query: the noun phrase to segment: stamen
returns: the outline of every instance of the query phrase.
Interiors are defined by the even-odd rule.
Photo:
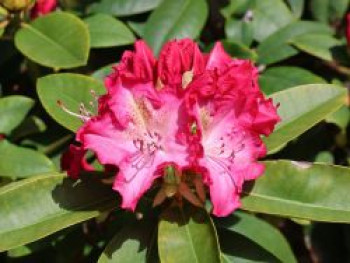
[[[193,76],[193,74],[194,76],[193,71],[187,71],[183,74],[182,79],[182,88],[185,89],[186,89],[188,85],[192,82]]]
[[[91,89],[90,92],[93,98],[93,101],[90,101],[89,104],[94,110],[97,110],[98,106],[98,103],[99,97],[96,92],[96,91]]]
[[[78,114],[71,111],[65,106],[61,100],[57,100],[57,103],[60,108],[67,113],[72,116],[76,117],[80,119],[84,122],[88,122],[86,121],[90,120],[91,116],[86,116],[82,114]]]
[[[222,176],[226,174],[230,179],[235,187],[238,189],[238,187],[232,175],[231,176],[231,171],[229,166],[225,164],[223,160],[220,160],[220,158],[217,158],[212,156],[208,156],[208,159],[212,162],[213,166],[217,166],[216,167],[215,169],[219,170],[219,172],[218,174]]]
[[[81,114],[90,118],[92,115],[92,113],[86,109],[85,105],[82,103],[80,103],[79,110]]]

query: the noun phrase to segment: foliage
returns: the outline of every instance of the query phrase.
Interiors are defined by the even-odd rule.
[[[350,260],[350,252],[346,242],[350,236],[350,216],[349,119],[347,95],[350,76],[350,48],[345,39],[346,17],[349,6],[349,0],[232,0],[228,1],[204,0],[120,0],[60,1],[58,9],[34,19],[30,14],[33,3],[25,0],[19,10],[8,7],[10,0],[0,1],[0,249],[1,262],[45,262],[54,259],[58,262],[295,262],[306,260],[344,262]],[[211,204],[207,203],[204,209],[195,208],[185,201],[181,207],[174,204],[152,208],[152,199],[156,193],[151,191],[140,202],[134,214],[119,208],[120,198],[109,186],[110,174],[102,170],[91,153],[89,160],[98,172],[84,174],[81,180],[73,181],[60,171],[60,158],[83,122],[63,111],[60,105],[76,112],[83,103],[93,114],[97,111],[93,104],[95,97],[104,94],[103,79],[137,38],[144,38],[157,55],[164,43],[172,38],[194,38],[204,50],[209,50],[217,40],[222,42],[227,52],[233,57],[254,60],[260,72],[259,84],[264,93],[280,105],[278,111],[282,119],[271,136],[264,138],[268,151],[265,176],[252,183],[245,184],[241,210],[225,218],[217,218],[210,215]],[[331,232],[331,240],[323,236]]]

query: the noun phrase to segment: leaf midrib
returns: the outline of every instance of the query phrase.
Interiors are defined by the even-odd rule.
[[[306,115],[318,110],[323,107],[331,101],[332,101],[332,103],[338,100],[342,99],[342,97],[344,97],[346,93],[344,92],[340,92],[340,93],[331,98],[326,99],[318,104],[318,105],[310,109],[309,111],[305,112],[301,112],[293,117],[294,118],[289,119],[289,121],[283,125],[279,126],[275,131],[276,132],[282,128],[288,125],[298,119],[302,116]],[[273,96],[285,91],[289,91],[292,89],[286,89],[286,90],[274,93],[269,96],[270,97],[274,99]],[[311,85],[313,85],[312,83]]]
[[[194,257],[197,263],[199,263],[200,262],[197,256],[196,251],[193,244],[193,239],[191,238],[191,234],[189,228],[189,224],[188,222],[185,226],[186,233],[188,237],[188,238],[190,241],[190,246],[192,251],[194,255]],[[186,222],[186,219],[183,211],[181,208],[181,215],[183,222]]]
[[[16,231],[28,228],[28,227],[32,227],[42,223],[43,222],[49,221],[53,219],[59,218],[72,213],[77,212],[98,212],[98,210],[97,209],[93,210],[85,210],[85,211],[82,209],[88,209],[88,208],[96,206],[101,203],[101,204],[105,204],[107,202],[111,200],[113,200],[113,198],[107,198],[102,200],[91,202],[87,205],[76,206],[70,210],[67,210],[47,216],[44,217],[44,220],[38,221],[37,222],[24,225],[21,227],[13,228],[12,230],[4,232],[0,232],[0,236],[9,233],[13,232],[11,231]]]
[[[262,17],[268,18],[267,20],[271,22],[274,26],[275,28],[274,32],[276,32],[276,28],[278,30],[281,26],[281,25],[280,21],[276,21],[275,19],[276,17],[271,16],[271,13],[267,12],[264,11],[266,10],[259,8],[258,8],[254,10],[259,12],[264,16]],[[282,8],[285,8],[288,12],[289,10],[290,16],[290,20],[288,21],[293,21],[293,16],[291,12],[288,8],[284,3],[285,2],[281,2],[281,6],[285,6]],[[284,24],[282,25],[286,25],[289,23],[283,22]]]
[[[349,210],[331,208],[328,206],[324,206],[316,205],[299,201],[287,199],[284,199],[277,197],[266,195],[256,193],[252,192],[248,192],[242,191],[249,196],[251,196],[262,199],[280,202],[280,203],[284,203],[297,205],[305,207],[309,207],[319,209],[326,209],[329,211],[347,212],[350,213],[350,208],[347,209]]]
[[[52,44],[56,47],[61,50],[71,58],[77,62],[79,62],[85,58],[78,56],[77,56],[69,50],[67,50],[65,46],[61,45],[53,39],[46,35],[38,29],[33,26],[29,25],[28,24],[25,28],[36,34],[41,37],[48,42]]]

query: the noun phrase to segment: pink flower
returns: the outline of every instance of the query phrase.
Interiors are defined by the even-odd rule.
[[[46,15],[46,14],[50,13],[56,9],[57,5],[57,0],[36,0],[34,7],[31,10],[31,11],[30,15],[32,19],[34,19],[40,16]]]
[[[140,197],[153,185],[154,180],[163,176],[165,167],[175,167],[175,181],[178,185],[177,192],[195,205],[201,205],[204,199],[203,182],[208,186],[214,209],[213,214],[220,216],[228,215],[240,205],[240,196],[244,181],[255,179],[263,173],[265,167],[256,160],[266,155],[266,149],[259,135],[269,135],[279,119],[271,100],[266,100],[258,87],[256,69],[250,61],[233,59],[225,53],[219,42],[209,55],[202,54],[197,45],[190,39],[168,42],[163,48],[158,61],[143,41],[136,41],[134,52],[126,51],[111,75],[106,78],[105,83],[107,94],[99,98],[98,113],[95,117],[83,116],[84,124],[78,131],[76,140],[81,144],[81,148],[72,147],[71,152],[71,164],[64,165],[70,170],[69,175],[76,178],[81,169],[87,169],[83,164],[84,155],[87,150],[93,151],[101,164],[117,166],[119,169],[112,187],[122,195],[122,208],[134,210]],[[166,189],[174,189],[162,187],[156,198],[156,205],[169,196]],[[201,176],[188,175],[186,171],[198,172]],[[194,190],[198,196],[193,195]]]
[[[273,105],[271,100],[266,100],[259,89],[257,82],[257,71],[249,61],[231,59],[224,51],[221,44],[217,43],[208,58],[205,72],[193,80],[189,87],[191,91],[189,97],[190,103],[195,105],[193,113],[200,136],[199,143],[203,149],[202,156],[198,161],[198,165],[202,170],[204,182],[209,186],[211,199],[213,206],[213,214],[220,216],[226,216],[240,206],[240,196],[244,180],[254,180],[264,172],[264,166],[258,163],[257,159],[265,156],[266,152],[265,146],[260,138],[261,134],[267,135],[271,133],[276,123],[280,120]]]
[[[119,65],[115,68],[115,72],[106,79],[107,95],[101,97],[98,116],[92,118],[82,126],[77,135],[77,140],[82,143],[84,149],[89,149],[95,152],[100,163],[106,165],[115,165],[119,167],[120,171],[116,177],[113,188],[122,195],[122,207],[134,210],[139,199],[151,186],[154,180],[162,175],[161,170],[165,165],[172,164],[180,169],[188,164],[188,152],[185,137],[188,130],[187,114],[183,96],[176,94],[175,87],[162,89],[158,91],[155,86],[156,80],[156,62],[150,50],[142,40],[135,43],[135,52],[125,52]]]

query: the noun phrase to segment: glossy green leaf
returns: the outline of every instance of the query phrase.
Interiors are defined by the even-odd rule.
[[[57,68],[71,68],[85,65],[87,62],[89,53],[90,41],[88,29],[86,25],[77,16],[63,12],[55,12],[53,13],[36,19],[30,24],[23,24],[21,29],[15,34],[15,43],[17,48],[26,56],[35,62],[48,67]]]
[[[283,0],[271,0],[267,1],[255,1],[253,9],[253,16],[254,38],[260,42],[284,26],[290,23],[295,19],[293,15],[286,5]]]
[[[336,48],[341,45],[341,42],[329,35],[323,34],[307,34],[295,37],[289,41],[289,42],[295,46],[299,49],[305,52],[322,59],[329,61],[333,61],[335,56]]]
[[[109,185],[105,185],[96,180],[93,176],[89,176],[79,181],[74,181],[66,177],[66,174],[52,173],[50,174],[33,177],[10,184],[0,189],[0,251],[6,250],[29,243],[49,235],[59,230],[97,216],[102,212],[116,206],[117,195],[111,189]]]
[[[257,49],[257,52],[259,56],[258,62],[261,64],[269,64],[277,62],[289,57],[297,54],[298,50],[288,44],[289,40],[297,36],[307,34],[313,33],[328,34],[332,34],[332,29],[324,24],[310,21],[296,21],[280,29],[260,43]]]
[[[273,100],[275,104],[279,103],[278,113],[282,120],[276,127],[274,132],[268,137],[263,139],[270,154],[278,150],[288,142],[295,138],[310,128],[317,123],[324,119],[330,114],[334,112],[342,106],[346,101],[347,92],[344,88],[329,84],[311,84],[307,85],[299,86],[275,93],[270,96]]]
[[[304,10],[305,2],[304,0],[287,0],[287,2],[289,5],[295,17],[300,18],[302,15]]]
[[[29,177],[37,174],[55,171],[56,170],[55,166],[46,156],[39,152],[26,148],[17,146],[12,144],[5,140],[0,140],[0,150],[1,154],[0,163],[0,176],[13,177],[17,177],[21,178],[25,177]]]
[[[349,6],[349,0],[336,0],[338,1],[330,0],[314,0],[310,2],[310,9],[312,14],[314,18],[322,22],[326,23],[334,21],[337,19],[341,19],[343,17],[347,10]]]
[[[249,59],[253,61],[256,61],[257,59],[257,55],[255,51],[244,45],[240,43],[234,41],[228,40],[224,40],[220,42],[223,44],[225,51],[231,55],[232,57],[245,59]]]
[[[253,39],[253,32],[254,34],[252,22],[243,20],[242,20],[231,19],[226,22],[225,27],[225,33],[227,38],[236,42],[239,42],[248,46],[252,43]]]
[[[13,96],[8,96],[0,99],[0,134],[10,134],[13,129],[15,128],[23,121],[30,110],[34,106],[34,102],[31,98],[15,95],[11,95]]]
[[[182,262],[220,263],[220,252],[215,229],[208,214],[204,210],[193,207],[188,207],[183,209],[178,207],[172,207],[164,212],[161,216],[158,231],[158,249],[161,263]]]
[[[156,54],[158,54],[163,44],[167,41],[176,38],[178,39],[188,37],[193,39],[199,36],[202,29],[206,21],[208,13],[208,8],[205,0],[179,0],[175,1],[171,0],[164,0],[155,11],[151,14],[145,26],[144,34],[144,38]]]
[[[20,138],[26,137],[26,136],[38,133],[44,132],[46,129],[46,125],[41,119],[36,116],[30,116],[27,118],[12,132],[11,137],[13,140],[17,140]]]
[[[92,77],[97,80],[102,82],[103,83],[105,78],[110,74],[113,72],[113,66],[117,64],[111,64],[106,66],[105,66],[97,70],[91,74],[91,78]]]
[[[323,164],[278,160],[280,161],[268,161],[264,162],[266,166],[265,174],[251,185],[246,185],[244,192],[246,195],[242,200],[243,204],[242,208],[251,211],[277,215],[287,217],[292,217],[317,221],[340,222],[350,223],[350,197],[349,193],[350,181],[350,169],[346,167]]]
[[[309,71],[305,69],[299,67],[287,66],[282,66],[276,67],[269,68],[265,71],[259,77],[259,83],[262,90],[267,96],[275,92],[281,91],[289,88],[301,85],[310,84],[322,83],[326,83],[325,80]]]
[[[217,228],[218,233],[222,251],[222,263],[250,263],[259,262],[278,263],[282,262],[274,256],[256,243],[249,239],[244,236],[232,231],[221,228]]]
[[[249,8],[252,8],[254,4],[254,1],[248,0],[229,0],[229,4],[220,10],[221,14],[227,19],[231,18],[234,15],[241,15],[241,16],[245,14]]]
[[[128,21],[127,23],[128,25],[136,34],[137,35],[142,38],[143,38],[144,34],[145,27],[146,23],[144,22],[140,22]]]
[[[39,79],[37,85],[37,90],[39,98],[45,109],[58,123],[70,130],[75,131],[82,125],[82,121],[77,117],[67,113],[58,105],[58,101],[61,101],[68,110],[78,113],[82,102],[92,114],[96,113],[96,107],[94,108],[90,105],[90,101],[94,102],[95,100],[91,92],[92,91],[96,92],[96,94],[103,94],[105,91],[103,84],[93,78],[82,75],[67,73],[61,74],[54,74]]]
[[[335,124],[336,125],[341,129],[345,131],[350,121],[350,114],[349,107],[345,105],[338,110],[332,114],[328,116],[327,115],[326,122]]]
[[[141,13],[149,11],[157,7],[163,0],[106,0],[102,0],[101,2],[94,5],[90,8],[90,12],[97,13],[103,13],[117,16],[119,17],[132,15]]]
[[[239,234],[249,239],[257,244],[280,260],[282,262],[297,262],[289,245],[287,241],[280,231],[268,223],[252,215],[238,211],[237,211],[232,215],[225,218],[218,218],[216,222],[218,226],[229,230]]]
[[[99,259],[97,263],[104,263],[121,262],[125,263],[144,262],[148,262],[152,263],[155,261],[149,261],[152,254],[151,250],[155,250],[156,232],[156,226],[153,222],[144,220],[142,221],[138,221],[132,224],[123,227],[112,239],[107,245]]]
[[[131,44],[136,40],[133,34],[126,25],[120,21],[108,15],[104,14],[98,14],[88,18],[84,20],[88,27],[90,35],[91,43],[91,47],[97,48],[98,47],[107,47],[120,46],[124,45]]]
[[[315,162],[320,163],[333,164],[334,162],[334,157],[332,153],[328,151],[321,151],[316,155],[315,160]]]

